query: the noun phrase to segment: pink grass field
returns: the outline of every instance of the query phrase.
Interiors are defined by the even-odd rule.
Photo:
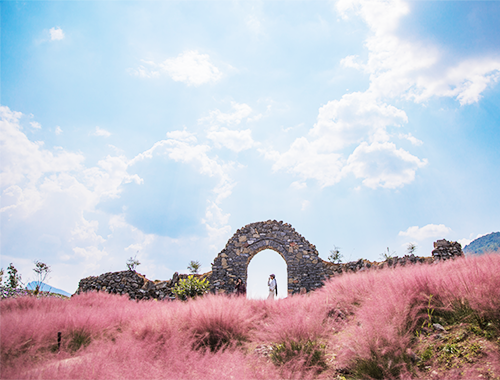
[[[82,294],[69,299],[24,297],[2,300],[0,304],[1,330],[1,379],[286,379],[318,378],[339,379],[362,378],[443,379],[500,378],[500,255],[491,254],[430,265],[419,265],[341,275],[327,282],[324,287],[307,295],[298,295],[275,301],[259,301],[233,297],[210,295],[186,302],[130,301],[128,297],[99,293]],[[464,356],[464,338],[457,344],[450,341],[453,329],[464,329],[468,325],[476,334],[464,334],[479,341],[473,355]],[[442,342],[434,340],[436,333],[427,328],[437,321],[449,331]],[[419,350],[427,341],[434,349],[434,358],[427,358],[427,366]],[[57,345],[58,331],[62,337],[60,350]]]

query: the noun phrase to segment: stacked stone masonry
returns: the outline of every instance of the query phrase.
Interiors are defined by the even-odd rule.
[[[99,276],[92,276],[80,280],[76,294],[91,291],[103,291],[116,294],[128,294],[131,299],[141,300],[156,299],[160,300],[167,299],[175,299],[172,288],[178,283],[179,279],[183,279],[188,277],[188,275],[175,272],[171,280],[163,281],[150,281],[144,276],[134,271],[127,270],[127,271],[105,273]],[[211,272],[201,275],[193,275],[200,278],[210,277]]]
[[[265,249],[272,249],[282,256],[287,265],[288,274],[287,285],[289,294],[298,293],[303,287],[308,291],[320,287],[326,278],[323,263],[318,254],[316,247],[295,231],[293,227],[286,223],[269,220],[265,222],[252,223],[240,229],[230,238],[225,247],[214,260],[212,267],[211,285],[213,291],[217,293],[232,292],[237,278],[242,278],[246,283],[247,275],[247,267],[251,259],[259,252]]]
[[[412,255],[389,258],[382,262],[371,262],[363,259],[353,262],[336,264],[322,260],[319,256],[315,246],[309,242],[294,229],[290,224],[269,220],[265,222],[252,223],[240,229],[230,238],[225,247],[216,257],[212,265],[212,271],[201,275],[195,275],[209,280],[212,293],[233,293],[237,278],[242,278],[247,283],[247,270],[249,262],[256,254],[265,249],[272,249],[282,256],[287,265],[288,276],[287,281],[288,293],[292,294],[308,292],[322,286],[327,279],[346,273],[416,264],[429,264],[448,259],[463,256],[460,243],[443,240],[435,241],[431,257],[419,257]],[[87,277],[80,281],[77,293],[89,291],[103,291],[120,294],[128,294],[131,299],[174,299],[172,289],[180,278],[185,278],[189,275],[175,273],[171,280],[163,281],[152,281],[133,271],[125,271],[103,274],[97,277]]]

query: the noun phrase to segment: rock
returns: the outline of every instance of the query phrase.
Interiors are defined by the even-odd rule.
[[[436,323],[434,323],[433,326],[436,331],[438,331],[446,333],[446,331],[444,327],[440,324]]]

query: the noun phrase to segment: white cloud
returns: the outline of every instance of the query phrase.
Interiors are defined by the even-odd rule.
[[[54,27],[49,30],[50,36],[52,41],[65,39],[64,38],[65,36],[63,30],[59,27]]]
[[[213,141],[216,148],[225,147],[236,152],[246,150],[259,145],[253,140],[250,129],[240,130],[235,130],[224,127],[220,127],[220,125],[225,125],[233,127],[238,126],[243,120],[252,121],[258,120],[262,115],[258,114],[251,118],[250,117],[253,111],[251,107],[246,104],[240,104],[235,102],[231,102],[231,106],[235,112],[229,113],[222,112],[218,109],[209,112],[209,116],[203,117],[198,120],[198,124],[208,124],[210,126],[207,132],[207,138]]]
[[[410,141],[411,144],[415,146],[419,146],[423,144],[424,143],[420,140],[416,138],[410,133],[406,134],[401,134],[401,133],[397,136],[401,139],[405,139],[409,141]]]
[[[26,179],[31,183],[37,182],[41,177],[47,173],[58,173],[80,169],[84,159],[83,155],[60,150],[55,153],[42,148],[42,143],[30,141],[22,131],[19,124],[19,120],[22,114],[18,112],[13,112],[7,107],[0,107],[0,154],[2,165],[2,170],[0,174],[0,183],[4,186],[16,185]]]
[[[426,160],[421,160],[389,142],[390,135],[387,130],[388,127],[399,127],[408,121],[404,111],[380,101],[370,92],[345,94],[340,100],[331,101],[319,109],[317,122],[309,132],[310,139],[303,137],[297,138],[286,152],[282,153],[274,151],[261,151],[267,159],[274,160],[273,171],[284,170],[298,175],[302,180],[316,179],[322,187],[331,186],[342,180],[348,173],[352,173],[358,178],[363,178],[363,185],[373,188],[379,187],[394,188],[402,186],[414,180],[416,170],[426,164]],[[352,146],[353,151],[346,160],[343,151]]]
[[[398,236],[406,236],[412,239],[419,241],[429,238],[443,238],[452,231],[451,228],[447,227],[443,224],[436,225],[434,224],[429,224],[422,227],[414,226],[410,227],[405,231],[400,231]]]
[[[290,187],[293,189],[299,190],[307,188],[307,184],[308,183],[299,181],[295,181],[291,183]]]
[[[147,270],[148,276],[159,276],[165,279],[174,272],[168,268],[157,264],[148,256],[161,252],[174,252],[184,254],[203,251],[203,247],[209,247],[210,253],[215,253],[229,236],[231,229],[228,224],[229,214],[224,213],[220,206],[221,201],[231,194],[234,183],[229,176],[233,165],[209,156],[210,146],[196,144],[196,136],[186,131],[173,131],[168,134],[170,139],[161,141],[132,160],[122,156],[107,156],[92,167],[83,167],[85,156],[60,149],[44,149],[43,144],[31,142],[21,130],[20,119],[25,116],[6,107],[0,107],[1,203],[0,214],[5,222],[2,227],[2,252],[10,252],[13,246],[22,247],[23,252],[37,252],[37,259],[44,260],[59,258],[62,262],[50,283],[71,291],[75,289],[80,278],[122,268],[126,259],[127,249],[141,251],[141,270]],[[202,221],[208,234],[196,239],[189,237],[176,239],[144,233],[127,222],[124,214],[116,215],[109,214],[97,207],[104,199],[119,197],[124,184],[128,182],[142,183],[142,179],[135,174],[129,174],[130,166],[141,159],[152,158],[154,154],[165,154],[173,160],[194,166],[201,174],[218,179],[208,200],[205,215]]]
[[[195,85],[195,86],[219,80],[222,76],[218,68],[211,63],[209,55],[205,54],[201,54],[196,51],[187,51],[174,58],[166,60],[159,66],[170,75],[173,80],[187,83],[189,85]]]
[[[302,200],[301,207],[301,211],[304,211],[309,208],[310,204],[310,201],[306,200],[304,200],[303,202]]]
[[[416,170],[426,165],[427,160],[421,160],[417,157],[402,149],[397,149],[393,143],[387,142],[381,143],[375,142],[369,145],[364,141],[356,148],[347,161],[346,172],[352,172],[358,178],[363,178],[363,184],[368,187],[373,188],[381,187],[386,188],[397,188],[414,181]]]
[[[128,163],[132,165],[135,163],[146,159],[150,159],[156,154],[165,154],[176,162],[180,162],[192,165],[203,175],[220,179],[213,191],[217,194],[216,203],[218,203],[231,194],[234,184],[228,173],[232,170],[233,163],[220,163],[217,158],[211,158],[208,154],[211,148],[207,145],[201,144],[195,144],[197,140],[186,131],[174,131],[168,133],[169,139],[156,142],[150,149],[138,155]]]
[[[405,112],[393,106],[378,101],[373,93],[367,92],[363,93],[359,92],[343,95],[341,100],[334,100],[329,102],[324,106],[319,109],[317,122],[311,130],[309,134],[322,142],[325,150],[337,150],[354,143],[359,143],[364,140],[375,141],[386,141],[388,138],[386,130],[387,126],[399,126],[408,121],[407,117]]]
[[[257,34],[261,34],[262,32],[262,24],[258,18],[254,15],[249,15],[246,20],[246,24],[249,29],[250,30],[254,33]]]
[[[184,129],[184,130],[180,131],[178,130],[170,132],[167,132],[166,136],[171,139],[180,141],[188,143],[194,143],[198,142],[196,136],[192,133]]]
[[[224,113],[218,109],[209,112],[209,116],[203,117],[198,120],[198,123],[202,124],[207,123],[211,125],[216,125],[216,126],[221,124],[229,126],[235,126],[241,123],[245,118],[249,118],[253,111],[251,107],[246,104],[242,104],[234,102],[231,102],[231,106],[235,112],[229,113]],[[260,114],[256,116],[261,116]]]
[[[251,137],[251,130],[249,129],[238,131],[230,130],[224,127],[219,129],[214,130],[210,130],[207,134],[207,138],[213,141],[216,148],[219,148],[223,146],[235,152],[246,150],[258,145]]]
[[[397,97],[401,96],[419,102],[425,101],[434,96],[447,97],[454,97],[463,105],[479,101],[481,94],[486,88],[499,80],[500,74],[500,58],[486,56],[474,58],[468,58],[450,65],[446,62],[446,58],[438,46],[434,46],[426,41],[407,41],[397,35],[397,28],[402,16],[408,13],[408,6],[400,0],[379,1],[361,0],[350,1],[340,0],[337,4],[337,9],[344,19],[351,11],[360,16],[370,28],[371,33],[365,42],[369,52],[367,63],[360,63],[355,56],[348,56],[341,61],[344,66],[356,68],[370,75],[370,90],[381,97]]]
[[[468,245],[468,244],[472,242],[472,239],[469,239],[465,238],[463,239],[457,240],[457,242],[461,244],[462,248],[463,248]]]
[[[30,124],[33,128],[37,129],[41,129],[42,128],[40,124],[41,123],[35,122],[30,122]]]
[[[98,126],[97,125],[95,131],[90,134],[93,136],[104,137],[106,138],[111,136],[111,133],[108,131],[103,129]]]
[[[208,83],[214,83],[222,78],[222,74],[218,68],[212,64],[208,54],[202,54],[195,50],[183,52],[176,57],[167,59],[160,63],[155,63],[154,61],[140,60],[144,63],[137,68],[126,70],[131,74],[143,78],[152,78],[159,77],[163,72],[171,77],[174,81],[183,82],[189,85],[197,86]]]
[[[286,152],[281,154],[274,151],[261,151],[266,158],[274,160],[273,171],[285,170],[289,172],[297,175],[303,180],[310,179],[314,179],[318,181],[321,187],[330,186],[339,182],[342,177],[342,169],[344,162],[341,155],[337,153],[327,152],[325,153],[321,152],[316,142],[311,143],[304,136],[295,140]]]
[[[57,135],[59,135],[63,132],[61,128],[59,127],[61,126],[56,126],[55,133]]]

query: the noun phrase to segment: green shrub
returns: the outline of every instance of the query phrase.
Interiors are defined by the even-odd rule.
[[[193,275],[189,275],[187,279],[180,279],[179,281],[172,290],[176,297],[182,300],[185,300],[189,298],[194,298],[198,296],[201,296],[207,293],[209,289],[209,282],[206,278],[200,279]]]
[[[91,338],[90,333],[83,329],[79,329],[71,332],[69,341],[68,346],[68,348],[70,352],[75,352],[79,350],[80,348],[85,347],[89,345],[91,341]]]
[[[305,343],[292,341],[274,344],[271,352],[270,357],[274,364],[279,365],[285,364],[295,359],[303,360],[306,367],[309,368],[316,368],[319,372],[327,368],[325,357],[325,346],[312,341],[306,341]]]

